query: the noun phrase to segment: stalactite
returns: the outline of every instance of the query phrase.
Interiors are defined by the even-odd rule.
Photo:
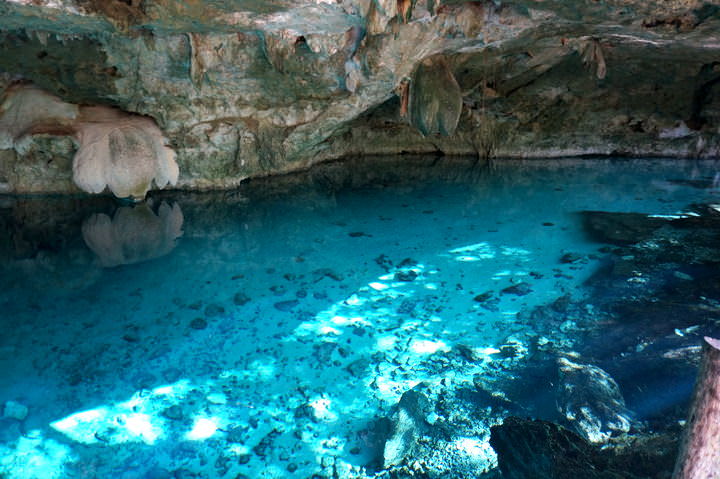
[[[602,46],[597,39],[591,39],[585,44],[583,52],[583,62],[587,67],[594,66],[597,79],[604,79],[607,73],[607,67]]]
[[[417,69],[410,84],[408,106],[410,122],[425,136],[433,134],[452,135],[457,127],[462,109],[462,94],[459,86],[444,57],[437,56],[423,60]]]
[[[403,118],[407,118],[408,114],[409,96],[409,92],[410,80],[406,78],[407,79],[403,79],[396,89],[396,92],[400,99],[400,116]]]
[[[199,33],[187,33],[190,52],[190,80],[197,90],[202,86],[203,77],[205,73],[204,65],[200,54],[199,37]]]

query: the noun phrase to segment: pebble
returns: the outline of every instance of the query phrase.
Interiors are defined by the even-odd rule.
[[[230,443],[244,443],[245,439],[245,434],[248,428],[240,426],[236,426],[231,428],[228,432],[226,437],[226,441]],[[247,454],[248,462],[250,457]]]
[[[244,293],[243,292],[239,292],[234,295],[233,300],[234,304],[238,306],[242,306],[250,302],[250,298]]]
[[[197,318],[193,319],[190,324],[190,328],[197,330],[202,330],[206,328],[207,326],[207,321],[202,318]]]
[[[183,411],[181,407],[177,405],[172,405],[162,411],[161,415],[169,419],[174,420],[179,420],[183,418]]]
[[[282,301],[274,304],[274,306],[277,310],[285,312],[288,312],[299,305],[299,301],[297,300],[288,300],[286,301]]]
[[[225,309],[221,306],[216,304],[209,304],[205,309],[205,316],[209,317],[213,317],[221,315],[221,314],[225,313]]]
[[[223,405],[227,403],[227,397],[222,393],[211,393],[206,396],[206,399],[212,404],[219,405]]]
[[[522,282],[517,284],[510,286],[502,290],[502,294],[511,294],[519,296],[524,296],[532,292],[532,288],[527,282]]]
[[[395,281],[409,282],[413,281],[418,277],[418,273],[412,270],[406,271],[399,271],[395,273],[394,277]]]
[[[565,253],[560,259],[560,263],[565,264],[573,264],[581,262],[584,258],[582,255],[575,253]]]
[[[491,290],[478,295],[473,298],[474,301],[481,303],[485,302],[490,299],[491,299],[493,295],[493,291]]]

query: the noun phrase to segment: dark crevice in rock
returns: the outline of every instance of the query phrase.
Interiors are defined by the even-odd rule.
[[[710,102],[712,95],[718,95],[718,93],[713,91],[716,86],[720,83],[720,62],[715,62],[703,65],[698,76],[696,81],[699,86],[696,89],[693,96],[691,115],[687,122],[687,126],[695,130],[699,130],[708,123],[708,119],[703,117],[703,111]]]

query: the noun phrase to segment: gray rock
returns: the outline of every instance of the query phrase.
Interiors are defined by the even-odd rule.
[[[412,456],[416,449],[418,440],[426,433],[429,427],[425,420],[432,407],[427,397],[422,391],[425,385],[421,384],[414,389],[404,392],[391,418],[392,427],[390,436],[385,443],[383,455],[385,468],[397,465]]]
[[[286,300],[288,301],[283,301],[275,303],[274,306],[277,310],[285,312],[289,312],[290,311],[299,305],[299,301],[297,300]]]
[[[626,408],[624,399],[617,384],[607,372],[595,366],[577,363],[571,361],[562,357],[558,361],[560,380],[557,399],[558,409],[580,435],[592,443],[604,443],[613,435],[628,432],[631,425],[631,414]]]

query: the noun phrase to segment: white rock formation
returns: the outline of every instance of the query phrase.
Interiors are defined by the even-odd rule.
[[[107,186],[114,195],[122,198],[129,197],[136,200],[142,200],[154,182],[159,189],[169,184],[174,185],[177,181],[179,173],[174,151],[166,146],[166,140],[154,121],[149,118],[125,114],[117,110],[105,107],[83,108],[82,119],[78,122],[76,136],[80,146],[73,160],[73,180],[82,190],[93,193],[101,193]]]
[[[155,122],[151,118],[127,113],[108,107],[82,107],[69,103],[34,86],[25,84],[8,87],[0,105],[0,149],[13,149],[23,153],[23,140],[37,134],[47,134],[57,136],[72,136],[79,146],[73,160],[73,180],[78,187],[87,192],[100,193],[107,188],[118,197],[142,200],[154,184],[159,188],[177,183],[179,172],[174,151],[166,145],[167,141]]]
[[[11,86],[5,91],[0,104],[0,149],[11,149],[15,147],[15,143],[24,136],[38,131],[57,130],[69,126],[78,115],[78,106],[64,102],[60,99],[34,86],[25,84]]]

